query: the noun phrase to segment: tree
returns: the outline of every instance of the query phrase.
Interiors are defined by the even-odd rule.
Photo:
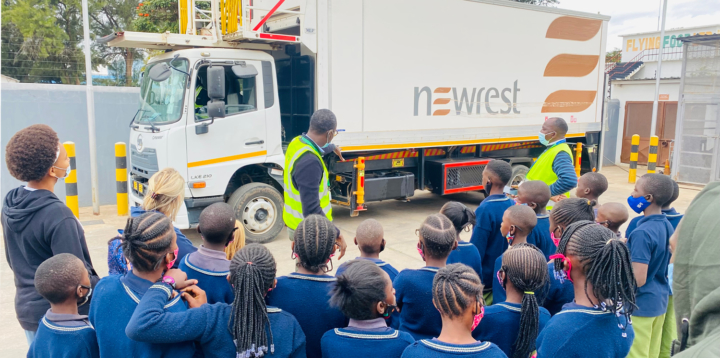
[[[606,58],[605,62],[608,63],[616,63],[620,62],[621,58],[621,49],[617,48],[615,48],[615,49],[606,53]]]
[[[136,11],[139,5],[139,0],[96,0],[89,5],[89,15],[91,19],[91,28],[93,33],[97,36],[105,36],[120,31],[135,31],[134,22],[137,16]],[[124,62],[124,71],[119,71],[116,73],[124,73],[119,80],[123,80],[125,86],[138,85],[133,79],[133,64],[136,59],[142,59],[144,51],[140,49],[130,48],[111,47],[104,44],[96,44],[95,49],[98,53],[100,64],[110,67],[117,68],[119,60]],[[118,85],[122,85],[122,81],[117,81]]]
[[[146,0],[139,4],[138,11],[138,17],[134,20],[133,25],[137,31],[145,32],[158,33],[170,32],[171,33],[179,33],[179,29],[178,0]]]

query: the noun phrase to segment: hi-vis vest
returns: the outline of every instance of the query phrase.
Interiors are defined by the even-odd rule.
[[[569,146],[565,143],[560,143],[546,149],[535,162],[526,176],[526,180],[539,180],[544,182],[549,186],[557,181],[558,177],[552,168],[554,160],[557,154],[562,151],[568,153],[568,154],[572,160],[572,153]],[[553,201],[551,200],[546,208],[551,210]],[[563,195],[569,198],[569,191]]]
[[[302,205],[299,191],[293,186],[292,175],[295,163],[304,153],[309,152],[316,156],[322,165],[323,169],[323,176],[319,188],[319,193],[320,205],[328,220],[332,221],[332,212],[330,200],[331,198],[329,189],[328,172],[324,162],[320,154],[314,149],[312,145],[305,143],[301,140],[301,135],[292,140],[288,147],[285,155],[284,182],[284,203],[283,218],[285,223],[290,229],[295,230],[304,218],[302,210]]]

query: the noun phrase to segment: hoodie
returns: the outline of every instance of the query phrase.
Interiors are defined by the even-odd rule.
[[[720,182],[714,182],[707,185],[694,199],[688,209],[679,227],[677,249],[675,256],[673,285],[674,301],[680,341],[687,338],[687,349],[675,356],[682,358],[697,357],[720,357],[720,259],[720,246],[718,242],[718,232],[720,232],[720,223],[717,219],[720,211]],[[689,319],[687,334],[683,334],[683,319]]]
[[[38,322],[51,306],[36,290],[34,284],[35,271],[42,262],[58,253],[70,253],[82,260],[89,272],[92,286],[96,284],[99,278],[92,265],[82,226],[68,207],[51,192],[46,190],[31,190],[20,187],[10,191],[5,198],[1,218],[3,229],[6,259],[14,274],[16,290],[15,301],[16,315],[23,329],[33,331],[38,330]],[[80,314],[88,314],[89,303],[80,308]]]

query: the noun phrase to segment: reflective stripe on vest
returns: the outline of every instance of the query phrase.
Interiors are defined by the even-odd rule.
[[[567,152],[572,161],[572,153],[569,146],[565,143],[560,143],[546,149],[535,162],[526,176],[526,180],[539,180],[544,182],[549,186],[557,181],[558,177],[552,168],[555,157],[560,152]],[[553,201],[551,200],[546,208],[551,209]],[[563,195],[569,198],[569,191]]]
[[[292,174],[295,162],[305,153],[310,152],[318,158],[323,168],[323,176],[319,188],[318,196],[322,210],[327,218],[332,221],[332,210],[330,201],[331,197],[329,189],[328,172],[322,157],[316,152],[312,146],[301,141],[299,137],[295,137],[288,146],[285,156],[284,181],[285,188],[284,195],[284,203],[283,218],[286,225],[291,229],[295,230],[304,218],[300,193],[294,186],[292,179]]]

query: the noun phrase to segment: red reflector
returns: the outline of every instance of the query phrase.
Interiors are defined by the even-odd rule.
[[[296,37],[294,36],[280,35],[272,34],[262,33],[258,35],[260,36],[259,37],[263,39],[268,39],[286,41],[296,41]]]
[[[364,184],[365,178],[363,175],[360,179],[360,187],[364,187]]]

